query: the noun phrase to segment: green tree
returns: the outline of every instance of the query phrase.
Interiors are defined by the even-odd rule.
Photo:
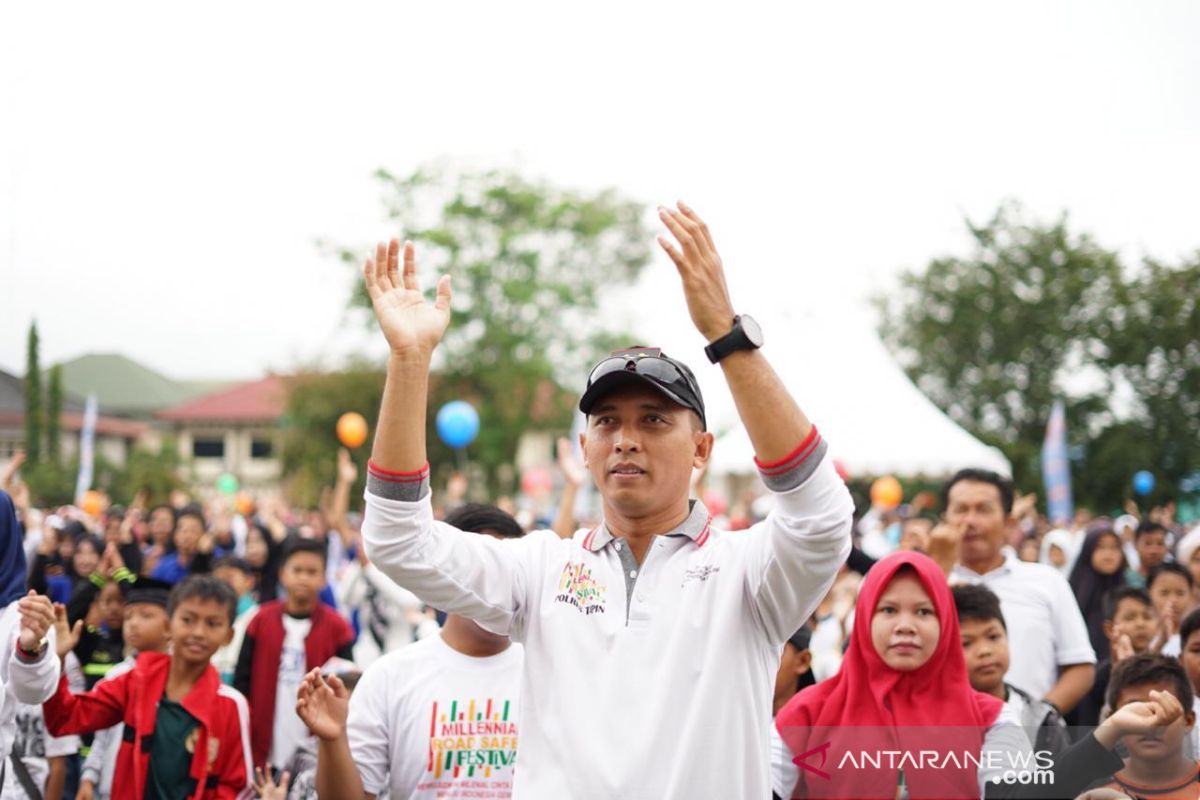
[[[1121,319],[1124,291],[1119,258],[1087,236],[1070,233],[1065,215],[1049,225],[1030,221],[1019,205],[1006,203],[982,226],[967,221],[973,251],[966,257],[949,256],[932,260],[926,268],[902,274],[899,292],[881,299],[882,335],[917,386],[954,420],[985,442],[999,446],[1010,460],[1018,486],[1027,491],[1040,489],[1039,455],[1050,408],[1055,398],[1065,398],[1071,434],[1085,437],[1108,422],[1109,379],[1101,364]]]
[[[484,466],[495,488],[496,469],[513,461],[520,434],[532,425],[568,427],[573,398],[557,387],[578,385],[582,371],[613,341],[615,333],[595,317],[606,290],[631,284],[650,259],[650,238],[644,222],[645,207],[610,190],[587,193],[563,188],[504,171],[460,172],[426,168],[404,177],[379,170],[389,217],[416,246],[423,287],[433,287],[436,274],[451,274],[454,292],[451,326],[439,351],[437,386],[431,392],[432,411],[449,399],[471,400],[481,415],[480,437],[471,446],[471,457]],[[352,306],[369,307],[359,272],[365,249],[342,250],[342,257],[356,268]],[[430,460],[436,466],[453,458],[432,433],[431,413]]]
[[[35,322],[31,322],[27,340],[27,359],[25,379],[25,407],[24,411],[25,449],[28,464],[33,466],[41,462],[44,411],[42,402],[41,373],[39,365],[39,340]]]
[[[298,374],[289,379],[287,408],[283,423],[282,468],[288,482],[287,491],[292,501],[309,508],[317,506],[323,488],[333,486],[336,475],[336,455],[339,444],[336,434],[336,422],[346,412],[358,412],[373,425],[382,399],[384,372],[375,365],[359,362],[342,371],[330,373],[314,371]],[[359,468],[359,479],[350,496],[352,508],[359,503],[364,486],[368,447],[361,447],[351,453]]]
[[[185,488],[185,483],[179,477],[180,459],[175,441],[168,438],[163,441],[157,451],[144,448],[132,448],[124,465],[119,467],[105,463],[99,464],[96,473],[98,477],[97,486],[105,491],[116,503],[130,503],[139,492],[145,492],[147,503],[152,504],[168,501],[172,491]]]
[[[37,506],[49,507],[74,503],[75,478],[78,472],[78,460],[74,459],[69,463],[55,463],[45,460],[30,468],[23,470],[23,476],[29,486],[32,502]]]
[[[55,364],[49,371],[46,413],[46,433],[47,459],[50,463],[58,464],[61,457],[61,420],[64,397],[63,393],[61,364]]]
[[[1126,451],[1123,461],[1128,475],[1142,468],[1155,472],[1159,485],[1153,498],[1163,500],[1177,496],[1177,487],[1183,477],[1200,469],[1200,300],[1200,252],[1196,253],[1175,268],[1152,259],[1146,259],[1141,270],[1130,279],[1103,363],[1132,388],[1136,403],[1131,417],[1141,433],[1142,447]]]

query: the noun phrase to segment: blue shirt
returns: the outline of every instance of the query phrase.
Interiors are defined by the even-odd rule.
[[[191,574],[190,565],[186,566],[181,563],[177,553],[170,553],[161,557],[149,577],[173,584],[177,583]]]

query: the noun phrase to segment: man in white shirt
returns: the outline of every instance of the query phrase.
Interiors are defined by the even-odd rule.
[[[1048,702],[1062,714],[1068,713],[1093,686],[1096,659],[1083,618],[1067,580],[1053,567],[1021,561],[1004,548],[1008,520],[1013,504],[1012,482],[993,472],[970,468],[957,473],[943,488],[944,521],[931,536],[931,555],[948,542],[958,551],[958,561],[948,574],[952,583],[984,584],[998,596],[1010,639],[1019,645],[1013,648],[1005,681],[1033,697]]]
[[[827,455],[826,445],[763,357],[761,331],[750,317],[735,316],[719,258],[705,224],[681,202],[678,210],[659,208],[660,217],[679,245],[658,239],[678,270],[692,321],[709,343],[705,354],[721,367],[753,447],[760,473],[777,500],[769,517],[751,529],[730,534],[714,529],[703,504],[688,499],[692,470],[706,465],[713,446],[697,384],[689,368],[651,348],[620,351],[594,367],[580,403],[588,424],[580,439],[587,466],[603,500],[603,523],[568,540],[542,530],[519,540],[501,542],[464,533],[432,519],[425,442],[428,375],[432,354],[450,321],[450,279],[442,277],[433,305],[420,294],[412,246],[405,244],[401,273],[399,242],[380,247],[365,268],[366,287],[391,352],[368,480],[363,539],[372,563],[428,604],[472,618],[494,633],[510,635],[525,646],[520,755],[514,792],[524,800],[550,798],[766,797],[769,793],[769,737],[774,678],[783,643],[807,619],[849,553],[852,500]]]
[[[0,793],[0,800],[39,800],[62,796],[66,776],[66,757],[76,754],[80,747],[80,737],[75,734],[57,738],[46,731],[41,706],[19,704],[14,722],[14,740],[9,760],[5,766],[9,774]]]

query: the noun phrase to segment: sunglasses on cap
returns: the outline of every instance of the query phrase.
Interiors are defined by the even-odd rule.
[[[694,377],[686,366],[664,355],[656,348],[633,348],[617,351],[597,364],[589,375],[586,389],[580,403],[580,409],[588,414],[592,406],[606,390],[602,384],[612,384],[618,375],[635,375],[649,383],[673,401],[697,413],[701,417],[702,426],[706,426],[704,407],[699,388]]]

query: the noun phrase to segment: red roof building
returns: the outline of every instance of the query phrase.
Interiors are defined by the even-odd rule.
[[[200,485],[213,485],[222,473],[231,473],[246,487],[263,487],[276,484],[281,476],[279,423],[284,414],[287,401],[287,387],[283,377],[270,375],[264,378],[234,385],[163,410],[156,414],[156,419],[170,428],[177,439],[181,459],[190,470],[192,480]]]
[[[287,390],[283,379],[278,376],[270,375],[262,379],[236,385],[163,410],[156,415],[159,420],[171,422],[214,422],[275,423],[284,415],[287,398]]]

